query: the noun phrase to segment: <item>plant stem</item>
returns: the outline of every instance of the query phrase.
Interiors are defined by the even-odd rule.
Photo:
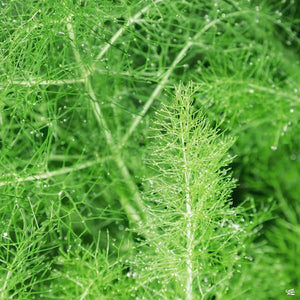
[[[186,299],[191,300],[193,297],[193,290],[192,286],[193,282],[193,271],[192,254],[194,238],[194,234],[192,228],[192,219],[193,215],[191,206],[190,183],[190,173],[188,169],[188,163],[186,149],[186,144],[184,132],[185,130],[184,126],[188,126],[188,124],[183,124],[182,119],[180,123],[181,133],[181,142],[183,155],[184,167],[184,174],[186,189],[186,193],[185,197],[186,201],[186,212],[187,224],[186,228],[187,244],[187,253],[186,262],[187,268],[186,291]],[[189,102],[187,102],[187,107],[183,109],[189,113]]]
[[[143,13],[146,13],[152,5],[149,4],[143,8],[136,14],[128,20],[126,24],[117,31],[110,40],[103,48],[101,52],[97,55],[96,60],[96,62],[100,60],[112,45],[114,44],[127,28],[137,21]],[[157,3],[164,1],[162,0],[157,0],[152,3],[155,5]],[[94,66],[92,66],[88,74],[89,75],[94,68]]]
[[[71,21],[71,16],[69,16],[67,20],[67,27],[69,34],[71,45],[73,49],[74,55],[77,62],[80,65],[81,75],[85,79],[84,83],[87,91],[90,97],[90,104],[91,106],[97,121],[101,128],[103,128],[108,146],[109,146],[111,151],[116,157],[116,162],[120,170],[122,175],[130,190],[137,206],[142,213],[143,209],[143,205],[139,193],[135,184],[131,178],[128,170],[118,151],[117,151],[113,137],[109,129],[97,99],[89,77],[90,73],[86,69],[82,63],[79,51],[76,47],[75,42],[75,35]],[[135,223],[141,221],[141,217],[139,212],[130,204],[126,198],[120,195],[120,201],[127,214],[129,219]]]
[[[159,94],[164,87],[168,80],[171,74],[179,63],[184,57],[191,46],[200,44],[196,43],[200,36],[210,28],[220,22],[220,19],[216,19],[205,26],[196,34],[194,36],[191,40],[189,40],[178,54],[174,60],[171,65],[165,73],[162,79],[158,84],[148,100],[145,104],[142,110],[136,117],[128,130],[125,134],[119,146],[121,149],[125,145],[127,141],[132,134],[135,129],[139,124],[141,120],[147,112],[155,99]],[[246,11],[242,12],[238,11],[227,15],[224,19],[226,19],[246,13]],[[203,46],[201,43],[200,46]]]
[[[55,80],[42,80],[38,78],[33,78],[31,79],[26,81],[18,80],[13,80],[9,82],[12,85],[19,85],[23,86],[30,87],[37,85],[61,85],[72,84],[82,82],[86,81],[85,80],[85,78],[80,78]],[[7,87],[7,83],[4,87],[4,85],[0,85],[0,90],[3,89],[5,89]]]
[[[44,174],[39,174],[26,177],[17,178],[13,180],[0,182],[0,186],[4,186],[10,184],[14,184],[20,182],[32,181],[37,180],[52,178],[52,177],[69,173],[87,168],[95,165],[104,160],[95,160],[93,161],[88,161],[84,163],[75,165],[75,166],[70,167],[66,167],[58,170],[42,173]],[[7,176],[16,175],[14,174],[8,174]]]

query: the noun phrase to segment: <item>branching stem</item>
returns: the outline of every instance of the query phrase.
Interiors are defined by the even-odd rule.
[[[152,5],[153,4],[158,4],[156,3],[164,1],[162,0],[157,0],[150,4],[148,5],[143,8],[137,13],[132,17],[128,19],[127,23],[116,32],[110,40],[109,43],[106,44],[96,58],[96,62],[100,60],[105,54],[108,50],[118,39],[123,33],[126,29],[134,23],[138,21],[142,14],[146,13]],[[94,68],[94,66],[92,66],[89,72],[89,74],[91,73]]]
[[[68,167],[63,168],[58,170],[46,172],[42,174],[39,174],[26,177],[17,178],[13,180],[10,181],[0,182],[0,186],[4,186],[10,184],[15,184],[21,182],[33,181],[51,178],[55,176],[66,174],[76,171],[80,170],[93,166],[101,161],[99,160],[95,160],[93,161],[89,161],[84,163],[78,164],[74,166]],[[13,174],[9,174],[8,176],[15,175]]]
[[[127,132],[125,134],[119,146],[121,149],[127,142],[127,141],[151,106],[156,97],[160,94],[161,91],[164,87],[168,80],[170,75],[186,54],[190,47],[194,45],[198,45],[197,42],[200,36],[210,28],[215,25],[221,21],[221,19],[216,19],[205,26],[196,34],[195,34],[193,38],[189,40],[176,57],[169,68],[165,73],[148,100],[145,104],[142,110],[135,118]],[[222,19],[226,19],[246,13],[246,11],[240,11],[229,14]]]
[[[81,59],[80,54],[75,44],[75,35],[71,21],[71,15],[67,20],[67,27],[69,35],[75,58],[80,67],[81,75],[85,79],[84,84],[90,98],[90,104],[100,128],[103,128],[108,146],[109,146],[113,155],[116,156],[116,162],[120,170],[122,175],[130,190],[137,206],[141,213],[143,210],[143,205],[139,193],[135,184],[132,180],[128,170],[118,151],[117,151],[113,137],[109,129],[99,104],[96,97],[95,93],[90,80],[89,73],[86,69],[82,63]],[[140,214],[129,202],[126,198],[121,195],[120,200],[123,207],[127,213],[129,219],[134,222],[140,222],[141,218]]]

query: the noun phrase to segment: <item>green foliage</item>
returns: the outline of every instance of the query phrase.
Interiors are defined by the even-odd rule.
[[[209,298],[216,294],[225,297],[229,287],[229,280],[241,265],[240,255],[246,242],[246,238],[250,238],[251,230],[256,226],[246,221],[240,208],[232,208],[230,198],[234,183],[228,171],[228,165],[233,160],[227,152],[233,143],[233,139],[219,136],[216,129],[210,128],[201,110],[195,111],[193,104],[194,88],[190,85],[186,87],[179,86],[173,101],[167,105],[163,105],[158,114],[158,119],[149,164],[154,166],[157,174],[149,180],[150,191],[145,194],[146,213],[147,217],[146,221],[140,225],[138,233],[146,239],[141,241],[141,247],[132,266],[140,288],[137,293],[149,297],[152,293],[163,299],[173,299],[177,297],[182,299]]]
[[[300,246],[299,231],[300,117],[299,4],[293,0],[238,1],[228,0],[205,1],[157,0],[95,0],[11,1],[0,2],[0,222],[0,299],[58,299],[131,299],[188,298],[191,293],[205,299],[280,299],[286,296],[285,290],[294,288],[299,294]],[[192,264],[192,283],[189,288],[187,261],[190,255]],[[190,187],[191,213],[187,216],[186,187]],[[189,247],[187,241],[188,223],[194,238]],[[150,143],[153,125],[158,136]],[[180,133],[184,138],[185,148],[180,141]]]

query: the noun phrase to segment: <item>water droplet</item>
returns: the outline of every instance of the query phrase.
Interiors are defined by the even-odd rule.
[[[240,229],[240,225],[238,224],[232,224],[228,227],[234,228],[235,230],[239,230]]]

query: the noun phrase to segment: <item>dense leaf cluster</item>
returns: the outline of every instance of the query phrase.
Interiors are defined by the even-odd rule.
[[[25,0],[7,0],[0,3],[0,294],[2,299],[131,299],[187,299],[192,297],[207,299],[281,299],[287,289],[299,289],[300,262],[299,213],[300,133],[299,4],[295,1],[217,0],[213,1],[149,0],[57,0],[49,1]]]

